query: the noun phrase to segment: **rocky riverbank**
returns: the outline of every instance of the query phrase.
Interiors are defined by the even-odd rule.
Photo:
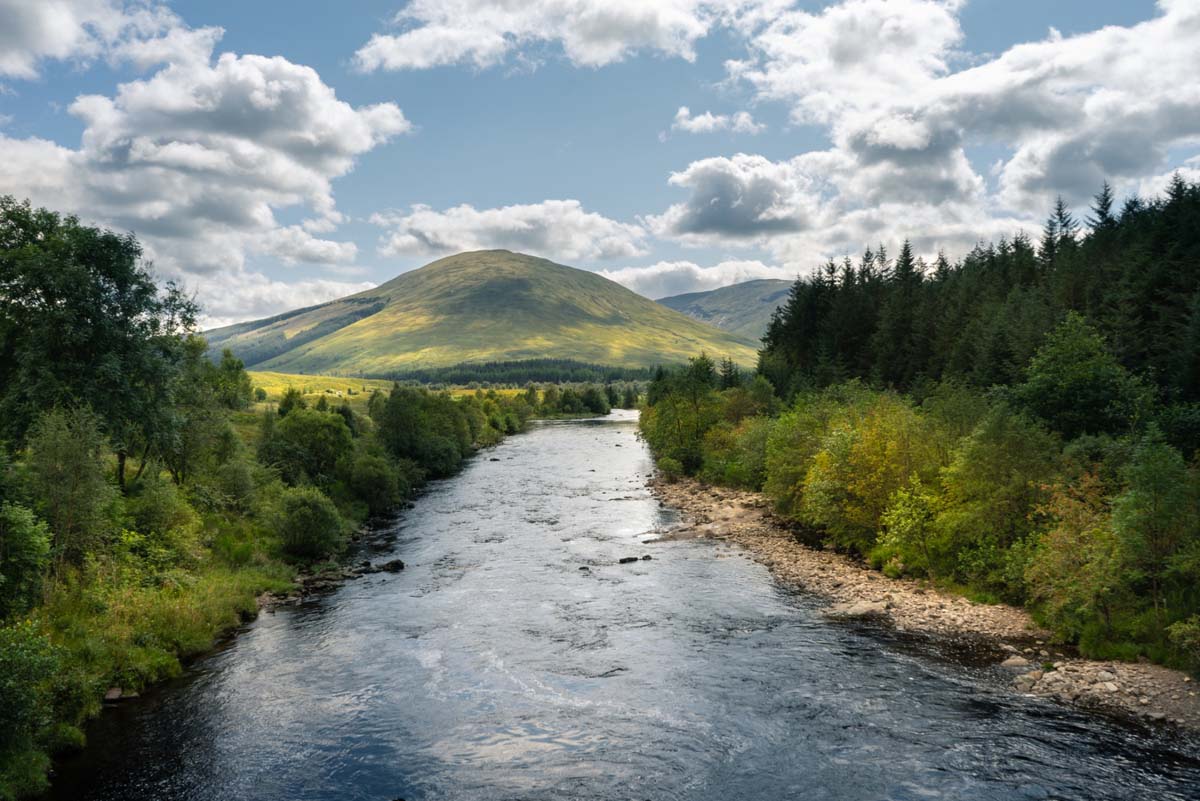
[[[1150,725],[1177,725],[1200,731],[1200,692],[1195,681],[1184,673],[1151,664],[1094,661],[1080,658],[1052,643],[1050,633],[1040,628],[1025,610],[1003,605],[975,604],[963,597],[938,591],[922,581],[890,578],[840,554],[806,547],[772,514],[769,501],[759,493],[709,487],[688,478],[671,484],[655,478],[651,483],[653,492],[665,504],[681,511],[684,523],[661,539],[710,538],[737,544],[771,569],[778,578],[831,600],[827,614],[832,618],[874,618],[902,630],[941,639],[975,639],[990,647],[1000,670],[1011,671],[1013,690],[1123,716],[1132,716]]]

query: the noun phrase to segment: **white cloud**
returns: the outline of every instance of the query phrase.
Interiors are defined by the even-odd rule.
[[[284,311],[318,304],[373,288],[375,284],[368,282],[345,282],[322,279],[312,279],[296,281],[283,281],[271,279],[259,273],[244,272],[228,276],[224,289],[229,298],[218,307],[207,306],[199,327],[206,330],[245,320],[267,317]]]
[[[956,0],[845,0],[816,13],[794,10],[778,13],[749,39],[750,60],[729,63],[731,74],[752,84],[762,98],[790,102],[794,117],[798,122],[835,123],[847,113],[891,104],[949,70],[948,58],[963,35],[954,13],[962,3]]]
[[[685,261],[661,261],[648,266],[603,270],[598,271],[602,276],[619,283],[647,297],[655,299],[692,292],[704,291],[756,279],[772,278],[793,281],[797,276],[796,271],[783,267],[771,266],[757,260],[737,260],[723,261],[713,266],[703,267],[693,262]]]
[[[226,53],[212,59],[213,31],[168,30],[130,45],[120,56],[148,63],[169,55],[173,59],[147,78],[120,84],[114,96],[82,95],[68,109],[85,127],[78,149],[39,139],[15,139],[0,134],[0,185],[5,192],[121,230],[132,230],[162,275],[200,286],[200,299],[214,318],[232,318],[234,310],[257,301],[237,297],[237,292],[277,292],[278,286],[246,273],[247,258],[261,254],[286,263],[341,264],[355,259],[355,245],[318,237],[343,221],[334,201],[331,181],[349,172],[359,156],[411,127],[394,103],[354,107],[339,99],[314,70],[282,58]],[[282,225],[275,217],[277,209],[300,209],[307,218],[299,225]]]
[[[177,16],[165,6],[150,2],[125,2],[121,0],[0,0],[0,75],[21,79],[37,78],[42,62],[49,60],[70,60],[85,64],[97,58],[116,60],[129,59],[142,66],[163,61],[167,50],[185,47],[184,37],[215,40],[220,31],[212,28],[189,30],[182,26]]]
[[[1054,32],[1043,41],[1017,45],[999,55],[965,67],[957,0],[845,0],[816,13],[791,10],[766,18],[747,40],[748,58],[727,64],[731,79],[753,88],[756,101],[786,102],[796,123],[823,127],[831,146],[775,162],[752,154],[699,160],[671,176],[670,183],[689,190],[688,198],[647,221],[658,234],[680,238],[685,244],[765,246],[778,263],[810,266],[823,258],[860,250],[866,243],[914,237],[920,251],[965,250],[980,240],[1036,230],[1057,194],[1081,206],[1109,179],[1119,192],[1157,190],[1200,137],[1200,3],[1160,0],[1157,17],[1130,27],[1113,26],[1067,38]],[[990,186],[967,156],[973,146],[1002,147]],[[706,128],[708,119],[681,112],[681,118]]]
[[[691,194],[686,202],[673,205],[662,214],[648,217],[647,224],[655,233],[665,236],[677,236],[701,244],[715,238],[739,240],[749,243],[771,235],[799,231],[811,225],[816,206],[812,179],[789,165],[770,161],[764,157],[739,153],[731,158],[717,157],[694,162],[683,171],[672,174],[669,183],[690,190]]]
[[[643,254],[645,232],[640,226],[619,222],[585,210],[577,200],[546,200],[539,203],[482,209],[466,204],[439,211],[418,203],[407,213],[394,211],[373,215],[370,221],[389,230],[380,241],[380,255],[434,255],[481,249],[508,249],[557,259],[578,260],[629,258]]]
[[[765,130],[766,126],[755,121],[749,112],[739,111],[731,115],[716,115],[708,111],[698,115],[693,115],[688,107],[680,106],[670,128],[690,133],[709,133],[723,131],[755,135]]]
[[[567,58],[577,65],[596,67],[619,61],[641,51],[694,60],[694,44],[718,24],[729,23],[754,10],[760,4],[749,0],[532,0],[497,2],[493,0],[410,0],[392,21],[400,32],[376,34],[354,55],[357,66],[364,71],[418,69],[449,64],[468,64],[482,69],[497,65],[513,52],[520,54],[530,48],[552,44],[561,47]]]

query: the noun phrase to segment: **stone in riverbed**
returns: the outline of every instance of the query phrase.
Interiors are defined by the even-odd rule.
[[[633,563],[639,561],[639,558],[635,556],[636,557],[621,557],[619,560],[619,564],[624,564]]]
[[[1025,667],[1030,664],[1030,660],[1018,655],[1013,655],[1001,662],[1001,666],[1010,668]]]
[[[405,565],[403,561],[399,559],[394,559],[379,565],[379,571],[395,573],[404,569]]]
[[[122,696],[122,689],[118,687],[113,687],[108,689],[104,696],[104,701],[109,702],[114,702],[120,700]]]
[[[887,606],[885,602],[860,601],[853,601],[835,604],[825,611],[825,616],[836,619],[874,619],[887,617]]]

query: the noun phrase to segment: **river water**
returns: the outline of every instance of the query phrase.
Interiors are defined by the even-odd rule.
[[[817,600],[779,586],[762,566],[717,542],[640,543],[674,519],[644,488],[651,465],[629,412],[601,420],[543,423],[475,459],[459,477],[437,484],[367,549],[367,558],[403,558],[407,570],[355,580],[328,595],[262,616],[231,643],[195,665],[184,678],[106,713],[89,729],[90,747],[60,767],[51,798],[75,801],[305,801],[419,799],[839,799],[862,801],[877,799],[1200,799],[1200,758],[1194,745],[1000,690],[993,668],[964,666],[927,646],[885,632],[825,622]],[[648,553],[653,560],[620,565],[618,558]]]

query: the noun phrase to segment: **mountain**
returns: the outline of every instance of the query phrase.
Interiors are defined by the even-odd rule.
[[[775,309],[786,302],[792,282],[774,279],[760,279],[732,285],[709,291],[683,294],[659,299],[659,303],[701,321],[720,328],[745,339],[756,341],[765,333]]]
[[[633,367],[682,362],[704,350],[715,358],[730,357],[740,364],[753,365],[757,355],[754,342],[693,320],[594,273],[503,250],[462,253],[439,260],[371,289],[345,298],[264,319],[205,332],[215,352],[228,347],[250,367],[271,371],[381,376],[471,362],[558,359]]]

